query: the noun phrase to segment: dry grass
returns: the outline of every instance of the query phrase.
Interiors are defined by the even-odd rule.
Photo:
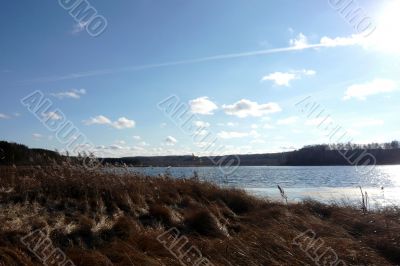
[[[156,240],[158,236],[172,227],[176,228],[215,265],[315,265],[298,246],[293,244],[293,238],[310,228],[330,246],[347,265],[400,265],[400,210],[395,208],[375,211],[365,214],[359,209],[351,207],[330,206],[310,201],[286,205],[254,198],[239,190],[222,189],[209,183],[200,182],[194,179],[184,180],[167,179],[133,175],[120,175],[96,172],[87,172],[79,168],[27,168],[0,168],[0,265],[42,265],[39,260],[22,245],[20,238],[35,229],[42,228],[47,230],[54,246],[61,248],[76,265],[180,265],[179,261]]]

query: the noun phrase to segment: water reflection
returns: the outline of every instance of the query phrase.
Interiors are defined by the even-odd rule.
[[[132,172],[137,172],[148,175],[153,176],[161,175],[167,172],[171,175],[177,178],[193,177],[195,172],[201,180],[211,181],[223,186],[237,187],[245,189],[258,196],[279,197],[279,193],[276,189],[278,185],[282,186],[287,192],[291,200],[297,200],[311,197],[318,200],[325,201],[347,199],[351,201],[357,200],[361,197],[357,186],[363,187],[370,194],[372,202],[384,205],[384,202],[395,202],[399,203],[400,195],[400,165],[394,166],[377,166],[366,174],[358,173],[355,167],[347,166],[335,166],[313,167],[307,166],[285,167],[261,166],[251,167],[243,166],[229,176],[224,176],[218,167],[173,167],[168,169],[164,167],[134,168],[128,168]]]

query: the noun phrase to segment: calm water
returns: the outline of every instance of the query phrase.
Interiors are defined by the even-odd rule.
[[[400,204],[400,165],[396,166],[378,166],[372,169],[366,174],[362,174],[357,171],[355,167],[349,166],[332,166],[314,167],[302,166],[294,167],[270,166],[240,167],[232,174],[225,177],[218,167],[176,167],[168,168],[162,167],[140,168],[129,168],[129,171],[142,173],[148,175],[154,176],[161,175],[168,173],[177,178],[186,178],[193,177],[195,171],[201,180],[211,181],[223,186],[242,188],[255,195],[279,199],[279,192],[276,185],[283,187],[288,195],[290,200],[300,200],[309,197],[323,201],[338,201],[342,200],[354,202],[360,199],[360,192],[357,186],[362,186],[368,193],[372,203],[377,205]]]

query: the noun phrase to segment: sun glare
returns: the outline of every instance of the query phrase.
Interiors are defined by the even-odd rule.
[[[400,54],[400,0],[390,2],[387,6],[384,7],[382,11],[379,15],[377,22],[377,27],[376,31],[371,35],[373,44],[380,50],[384,52]]]

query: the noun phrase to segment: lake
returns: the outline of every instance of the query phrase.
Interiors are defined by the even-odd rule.
[[[285,191],[290,201],[298,201],[310,197],[316,200],[327,202],[342,202],[357,203],[361,199],[359,185],[368,193],[372,207],[377,206],[400,205],[400,165],[393,166],[381,166],[371,167],[370,171],[358,172],[356,168],[352,166],[241,166],[232,174],[226,177],[218,167],[173,167],[169,168],[163,167],[129,168],[129,172],[137,172],[143,174],[152,176],[163,175],[167,173],[176,178],[188,178],[193,177],[196,172],[199,179],[216,183],[222,186],[234,187],[244,189],[250,193],[262,197],[268,197],[274,199],[280,199],[280,195],[276,185],[280,185]]]

